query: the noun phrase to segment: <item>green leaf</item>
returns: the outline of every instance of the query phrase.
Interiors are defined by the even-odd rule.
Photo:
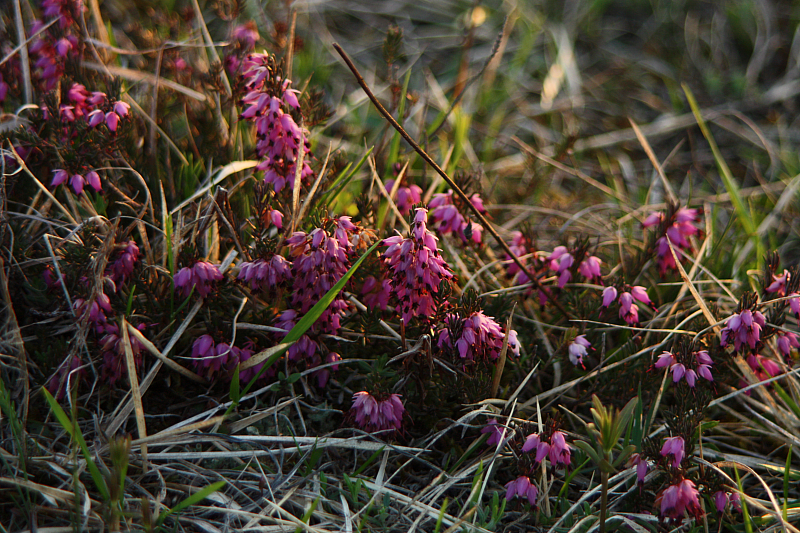
[[[600,465],[600,457],[596,450],[586,441],[577,440],[573,442],[573,445],[585,452],[594,463]]]
[[[382,446],[382,447],[375,451],[366,462],[363,463],[354,473],[355,476],[360,475],[373,461],[377,459],[380,454],[384,451],[385,447],[386,446]]]
[[[45,387],[42,390],[50,407],[58,421],[67,432],[79,445],[86,461],[91,476],[96,486],[105,501],[109,500],[110,494],[104,479],[92,458],[91,454],[81,432],[77,431],[70,418]]]
[[[237,364],[233,372],[230,388],[230,396],[234,404],[238,404],[241,397],[240,392],[240,364]]]
[[[160,526],[169,515],[176,513],[178,513],[190,506],[200,502],[212,493],[217,491],[226,485],[226,481],[222,480],[207,486],[185,499],[169,510],[162,512],[157,521],[157,525]]]
[[[345,169],[324,194],[320,197],[320,204],[324,203],[326,206],[330,206],[336,199],[341,192],[355,175],[361,168],[373,150],[374,146],[369,148],[362,158],[359,161],[348,173],[345,173],[350,166],[346,167]]]

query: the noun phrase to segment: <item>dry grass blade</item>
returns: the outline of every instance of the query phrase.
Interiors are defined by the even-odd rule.
[[[143,439],[147,437],[147,433],[141,391],[139,387],[136,365],[128,332],[129,326],[133,329],[123,316],[120,328],[122,333],[122,340],[124,349],[128,375],[131,388],[131,394],[134,404],[139,439]],[[141,443],[141,449],[143,468],[146,473],[148,469],[147,448],[146,443]]]
[[[137,329],[128,323],[126,330],[129,334],[134,336],[148,351],[162,362],[172,369],[193,381],[202,384],[206,384],[209,382],[204,378],[177,363],[173,360],[167,357],[160,351]]]
[[[678,199],[673,190],[671,185],[664,172],[662,166],[656,157],[648,141],[635,122],[631,119],[629,119],[632,128],[650,161],[661,179],[664,188],[667,192],[671,202],[676,203]]]

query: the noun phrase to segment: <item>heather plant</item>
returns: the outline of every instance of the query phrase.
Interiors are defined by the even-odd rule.
[[[594,33],[614,23],[607,4],[580,7],[563,20],[545,4],[512,11],[476,4],[451,21],[466,37],[443,52],[433,41],[422,47],[404,26],[383,24],[382,45],[351,37],[332,47],[321,39],[349,25],[320,4],[318,16],[290,3],[123,2],[129,9],[78,0],[45,0],[0,7],[0,103],[3,107],[0,197],[0,292],[3,298],[0,380],[0,508],[4,530],[215,531],[239,530],[380,531],[794,531],[797,514],[798,357],[800,300],[796,223],[797,160],[784,133],[798,85],[792,60],[779,81],[759,63],[779,45],[793,55],[786,28],[750,27],[746,6],[706,6],[729,31],[712,31],[695,7],[653,5],[648,32],[670,44],[679,11],[687,59],[672,63],[607,61],[626,41]],[[724,58],[731,72],[718,69],[702,42]],[[409,20],[423,7],[407,4]],[[732,75],[729,87],[713,76]],[[649,40],[638,27],[631,38]]]

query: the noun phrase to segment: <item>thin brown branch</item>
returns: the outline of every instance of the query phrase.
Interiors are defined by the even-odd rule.
[[[379,112],[401,135],[411,146],[445,181],[459,197],[468,206],[480,223],[492,236],[506,253],[528,277],[537,289],[541,290],[563,315],[568,318],[571,316],[561,304],[553,298],[549,290],[541,284],[536,276],[528,270],[526,265],[517,257],[496,230],[476,207],[472,203],[468,197],[454,181],[420,146],[405,130],[384,107],[378,100],[372,92],[351,59],[337,43],[333,43],[333,46],[345,62],[368,97]]]

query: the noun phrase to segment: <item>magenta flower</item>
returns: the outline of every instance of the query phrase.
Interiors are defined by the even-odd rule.
[[[264,181],[271,184],[277,194],[288,184],[289,189],[293,189],[300,150],[305,150],[301,179],[308,179],[313,173],[308,163],[310,159],[310,144],[308,140],[308,132],[297,124],[291,114],[284,111],[284,105],[296,109],[299,105],[295,91],[289,88],[291,83],[286,79],[279,85],[280,89],[276,90],[273,75],[268,54],[250,54],[242,65],[245,86],[249,92],[243,98],[240,104],[247,109],[240,115],[242,119],[253,122],[257,131],[256,153],[262,160],[256,168],[264,173]]]
[[[551,435],[550,442],[550,448],[548,456],[551,464],[556,468],[569,466],[571,459],[570,447],[566,442],[564,433],[560,431],[556,431]]]
[[[669,368],[673,375],[673,382],[677,383],[684,377],[691,389],[695,387],[698,376],[703,378],[709,381],[713,381],[713,377],[710,367],[714,364],[707,351],[703,351],[692,353],[693,365],[688,368],[682,363],[678,362],[676,357],[672,354],[666,351],[661,354],[655,364],[655,368]]]
[[[691,249],[691,243],[690,238],[700,233],[699,228],[695,225],[699,220],[700,213],[699,209],[679,208],[673,216],[671,225],[667,227],[666,234],[656,240],[656,252],[658,259],[659,270],[663,276],[668,270],[677,268],[673,255],[669,248],[668,237],[676,251],[683,249]],[[643,227],[651,227],[661,224],[665,217],[664,213],[658,212],[648,216],[643,223]]]
[[[792,293],[788,301],[791,310],[795,315],[795,317],[800,319],[800,294],[796,293]]]
[[[773,280],[771,284],[765,288],[765,291],[769,293],[777,293],[778,296],[786,296],[786,284],[789,277],[789,272],[786,270],[784,270],[782,275],[778,276],[773,274],[772,277]]]
[[[174,285],[176,289],[183,293],[183,297],[188,297],[194,287],[201,298],[205,298],[212,290],[216,282],[222,280],[223,276],[216,265],[203,261],[198,261],[191,267],[184,267],[174,277]]]
[[[292,270],[293,280],[291,305],[301,313],[305,313],[325,295],[346,273],[350,267],[350,255],[354,249],[352,242],[360,230],[351,221],[349,215],[330,220],[329,229],[317,228],[309,233],[296,232],[286,241],[290,248],[290,253],[293,258]],[[350,305],[340,293],[323,313],[315,324],[325,332],[333,334],[338,333],[341,318]]]
[[[275,253],[269,260],[263,259],[258,259],[252,262],[241,262],[237,279],[249,284],[252,291],[268,291],[292,279],[292,275],[291,266],[285,258]]]
[[[410,211],[413,205],[421,202],[422,194],[422,189],[418,186],[413,184],[408,186],[399,186],[396,192],[395,204],[402,215],[407,215]],[[391,192],[395,184],[395,179],[391,179],[386,182],[385,186],[388,192]]]
[[[391,284],[389,280],[385,279],[380,281],[373,276],[367,276],[360,291],[362,301],[368,308],[373,309],[385,310],[388,304],[391,293]]]
[[[549,442],[543,440],[539,434],[529,434],[522,448],[522,453],[527,453],[536,450],[535,461],[540,464],[546,457],[555,468],[570,466],[571,458],[570,446],[566,442],[564,433],[560,431],[554,431],[550,437]]]
[[[73,301],[73,308],[75,315],[78,319],[83,319],[85,314],[88,318],[88,321],[96,330],[99,333],[103,332],[107,323],[107,318],[106,313],[110,314],[112,310],[109,298],[103,293],[99,293],[97,297],[90,304],[82,298],[77,299]]]
[[[665,439],[665,442],[661,450],[661,455],[665,457],[670,456],[672,457],[672,463],[674,468],[680,468],[680,465],[684,457],[684,438],[677,436],[675,437],[670,437]]]
[[[124,347],[118,326],[114,324],[108,324],[105,328],[105,334],[100,339],[98,343],[101,348],[103,357],[102,376],[105,381],[112,385],[118,381],[123,375],[127,376],[127,365]],[[143,362],[142,352],[143,347],[136,337],[130,335],[129,338],[135,366],[136,368],[140,368]],[[138,331],[143,331],[145,327],[144,323],[137,326]]]
[[[750,309],[745,309],[740,313],[736,313],[726,320],[726,327],[721,330],[721,345],[726,347],[732,338],[734,342],[735,348],[738,352],[746,344],[754,351],[760,339],[761,328],[767,324],[764,315],[759,311],[752,312]]]
[[[797,335],[791,332],[778,331],[776,342],[779,349],[785,357],[789,357],[792,349],[800,348],[800,343],[798,340]]]
[[[486,442],[487,446],[495,446],[500,443],[505,439],[507,430],[505,426],[498,423],[496,419],[490,419],[485,427],[481,431],[482,434],[489,434],[489,438]]]
[[[297,361],[303,359],[312,361],[319,348],[318,344],[314,341],[306,334],[305,334],[287,350],[287,357],[289,361]],[[282,339],[286,337],[295,325],[299,317],[296,311],[287,308],[277,319],[275,326],[286,332],[279,336]]]
[[[647,459],[638,453],[633,453],[628,461],[628,466],[631,467],[635,466],[637,475],[637,484],[643,484],[649,467]]]
[[[587,282],[591,282],[595,280],[602,283],[602,279],[601,266],[602,262],[597,256],[590,256],[581,262],[578,268],[578,272],[585,278]]]
[[[657,497],[656,503],[660,505],[661,516],[672,519],[682,521],[686,512],[694,516],[700,516],[702,512],[699,503],[699,493],[694,483],[690,480],[686,479],[682,479],[678,483],[667,488]]]
[[[331,371],[337,371],[340,365],[336,364],[332,366],[324,368],[315,373],[320,388],[324,388],[329,380]],[[342,360],[341,356],[335,352],[330,352],[326,357],[324,362],[327,364],[336,363]]]
[[[530,244],[521,231],[514,231],[512,234],[512,240],[509,246],[514,255],[519,258],[523,265],[527,265],[527,260],[523,257],[530,253],[529,248]],[[512,259],[507,253],[505,256],[505,267],[508,275],[513,277],[515,286],[531,282],[527,275]]]
[[[565,246],[557,246],[547,259],[551,270],[555,270],[558,277],[558,287],[562,289],[571,278],[571,274],[570,269],[574,262],[574,257],[570,254]]]
[[[439,232],[444,235],[451,233],[457,233],[463,242],[467,244],[468,240],[466,233],[467,227],[471,225],[472,241],[476,243],[480,243],[482,239],[482,234],[483,228],[479,225],[471,222],[464,217],[454,203],[453,192],[454,191],[450,190],[446,193],[438,193],[434,196],[429,205],[432,223]],[[483,202],[478,194],[473,194],[470,198],[471,203],[484,215],[486,212]]]
[[[438,347],[443,348],[456,349],[461,358],[471,362],[480,359],[495,360],[500,355],[504,337],[504,333],[500,325],[491,317],[485,316],[481,310],[473,313],[462,322],[460,329],[462,334],[455,342],[454,346],[451,337],[451,331],[458,331],[458,315],[449,315],[446,321],[448,326],[439,331]],[[514,332],[513,341],[509,331],[509,349],[513,355],[519,355],[519,347],[516,341],[516,332]]]
[[[76,355],[71,357],[68,362],[65,361],[48,381],[46,387],[53,397],[59,401],[63,400],[66,395],[68,389],[70,388],[86,374],[85,369],[81,369],[82,363],[80,357]]]
[[[617,289],[612,286],[608,286],[603,289],[602,294],[602,306],[607,308],[617,299],[618,293]]]
[[[591,344],[586,340],[585,335],[579,335],[569,344],[568,349],[569,358],[571,363],[576,366],[580,365],[580,366],[585,368],[583,362],[583,358],[588,355],[587,349],[591,348]]]
[[[538,489],[530,480],[527,476],[521,476],[516,479],[506,484],[506,500],[510,502],[512,500],[519,497],[527,499],[531,506],[535,506],[538,495]]]
[[[127,280],[133,272],[135,265],[138,260],[140,251],[138,247],[134,241],[129,241],[123,244],[115,259],[108,263],[106,274],[114,283],[117,289]]]
[[[750,367],[756,375],[758,379],[762,381],[771,377],[774,377],[782,373],[780,366],[773,360],[758,354],[751,354],[747,356],[747,361]]]
[[[384,262],[390,272],[392,293],[399,302],[403,320],[407,323],[415,316],[432,317],[437,310],[433,297],[442,281],[451,279],[453,274],[437,249],[436,238],[427,228],[427,209],[417,207],[411,237],[403,238],[398,235],[384,239],[383,244],[389,247],[384,254]]]
[[[387,399],[379,401],[372,395],[365,391],[354,393],[351,410],[356,422],[361,428],[371,432],[385,430],[400,430],[405,409],[398,394],[391,394]]]

